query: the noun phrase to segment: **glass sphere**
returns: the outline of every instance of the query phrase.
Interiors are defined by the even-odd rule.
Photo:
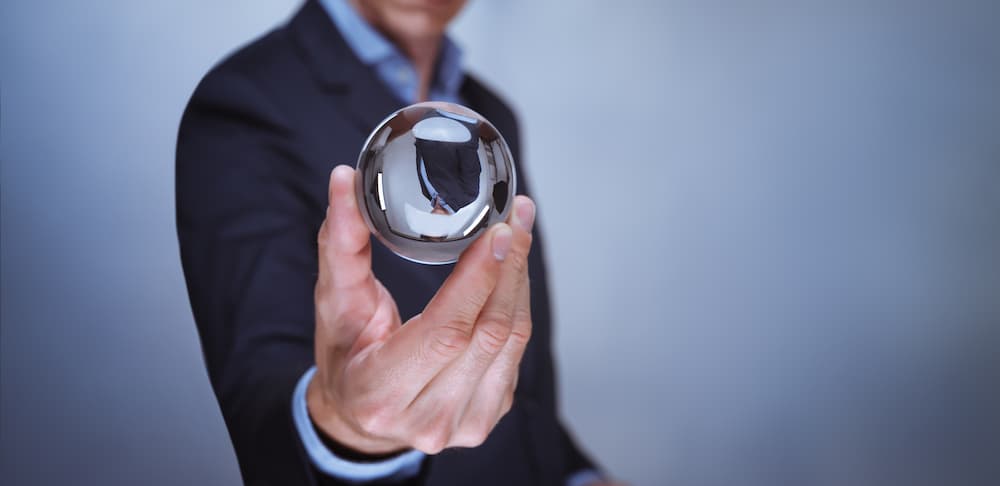
[[[425,102],[409,106],[395,112],[378,125],[370,135],[360,153],[357,165],[356,193],[362,214],[373,234],[394,253],[408,260],[425,264],[443,264],[455,262],[461,253],[492,224],[506,220],[516,189],[515,169],[509,147],[497,129],[481,115],[466,107],[446,102]]]

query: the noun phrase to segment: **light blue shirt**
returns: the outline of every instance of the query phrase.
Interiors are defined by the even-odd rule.
[[[414,65],[389,41],[372,27],[344,0],[321,0],[322,4],[345,40],[357,57],[366,65],[372,68],[389,89],[403,102],[412,104],[417,101],[419,81]],[[360,483],[381,479],[404,479],[418,475],[425,454],[415,449],[383,461],[360,463],[346,460],[335,455],[323,443],[309,417],[305,391],[316,370],[313,366],[300,379],[293,393],[292,412],[295,426],[311,461],[321,472],[349,482]],[[437,67],[428,92],[429,100],[462,103],[459,93],[464,75],[461,66],[462,52],[446,35],[443,42]],[[573,475],[567,482],[567,486],[582,486],[602,477],[594,470],[584,470]]]
[[[364,64],[373,68],[378,76],[401,101],[411,104],[417,102],[419,79],[413,64],[388,40],[365,21],[346,0],[320,0],[343,38],[355,54]],[[428,95],[429,100],[460,103],[459,93],[464,75],[462,69],[462,52],[455,43],[445,36],[442,44],[437,67],[432,80]]]

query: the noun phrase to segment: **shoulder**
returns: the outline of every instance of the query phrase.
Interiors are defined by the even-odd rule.
[[[511,147],[517,161],[520,157],[520,137],[518,121],[516,114],[508,102],[501,97],[497,92],[476,76],[466,73],[462,89],[462,94],[471,107],[482,115],[497,128]]]
[[[488,118],[495,124],[499,121],[505,121],[515,125],[517,120],[514,112],[509,103],[504,99],[491,87],[476,75],[466,73],[462,89],[463,95],[475,109]]]
[[[191,105],[202,103],[225,106],[238,105],[266,105],[268,88],[272,80],[280,79],[280,73],[289,71],[295,61],[294,49],[284,28],[277,28],[240,48],[225,57],[209,70],[199,82],[191,97]]]
[[[233,165],[245,168],[254,160],[263,160],[267,152],[259,150],[261,146],[278,144],[287,139],[292,131],[288,110],[275,95],[279,85],[273,81],[295,61],[295,51],[283,26],[269,32],[226,56],[208,71],[199,82],[185,108],[178,129],[176,155],[178,178],[192,171],[200,177],[211,167],[220,168],[227,161]]]

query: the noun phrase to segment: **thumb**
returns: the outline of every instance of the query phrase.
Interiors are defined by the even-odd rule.
[[[340,325],[350,324],[351,332],[338,332],[337,340],[348,339],[352,341],[374,312],[378,297],[378,290],[371,268],[370,234],[358,208],[354,190],[355,169],[340,164],[331,173],[328,192],[329,202],[326,217],[318,236],[319,262],[319,275],[316,291],[317,311],[324,313]]]

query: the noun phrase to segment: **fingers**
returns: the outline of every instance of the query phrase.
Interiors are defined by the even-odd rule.
[[[477,385],[470,402],[463,414],[456,439],[457,445],[472,447],[480,444],[499,419],[508,412],[512,404],[521,361],[532,332],[532,323],[530,305],[530,284],[526,263],[523,271],[511,272],[517,278],[511,285],[514,298],[510,329],[504,345],[494,357]],[[534,217],[534,209],[533,205],[515,203],[515,213],[512,217],[512,226],[523,228],[523,234],[529,238]],[[498,284],[498,291],[503,284]],[[527,245],[530,249],[530,239]]]
[[[530,284],[526,252],[523,265],[516,274],[517,282],[512,287],[515,298],[510,336],[494,362],[491,366],[487,382],[481,388],[495,388],[508,387],[512,393],[518,374],[518,367],[532,332],[532,324],[530,302]],[[526,248],[530,249],[531,241],[531,233],[534,221],[535,211],[534,205],[525,197],[525,201],[519,205],[516,200],[514,208],[513,222],[514,226],[519,227],[527,237]]]
[[[350,167],[340,164],[331,173],[328,193],[329,201],[326,218],[318,234],[319,270],[315,300],[318,317],[317,322],[339,327],[328,330],[333,339],[346,345],[354,341],[364,324],[373,313],[379,297],[379,290],[371,270],[371,253],[369,231],[361,216],[355,195],[354,183],[355,171]]]
[[[481,309],[495,288],[500,274],[501,262],[496,255],[506,256],[512,243],[512,229],[506,224],[497,224],[491,228],[465,251],[451,274],[427,306],[422,314],[412,319],[388,339],[372,358],[384,364],[380,373],[407,378],[401,381],[408,388],[398,398],[404,398],[403,406],[408,405],[421,389],[446,365],[463,353],[470,343],[473,327]]]
[[[426,307],[423,314],[431,321],[435,322],[461,324],[470,328],[475,322],[483,306],[494,290],[500,274],[501,264],[510,252],[513,236],[513,232],[509,225],[502,223],[491,228],[485,236],[471,246],[461,257],[458,264]]]
[[[487,370],[508,343],[520,314],[527,312],[530,327],[530,309],[522,309],[520,303],[526,295],[522,291],[528,288],[528,259],[532,238],[530,230],[534,213],[534,207],[529,198],[523,197],[515,202],[511,223],[514,240],[510,253],[503,263],[500,275],[495,289],[480,312],[473,329],[470,344],[459,359],[457,363],[444,372],[460,375],[456,380],[476,385]]]
[[[420,411],[433,409],[446,399],[451,407],[456,407],[453,424],[455,431],[451,445],[471,447],[482,443],[501,415],[513,387],[509,382],[516,376],[519,361],[530,332],[530,305],[527,301],[528,292],[528,255],[531,244],[530,230],[535,209],[528,198],[515,202],[515,213],[510,224],[514,229],[514,241],[510,253],[503,263],[500,276],[495,289],[480,312],[467,347],[459,357],[449,364],[423,389],[411,408]],[[498,367],[488,385],[482,382],[488,370]],[[508,346],[513,347],[502,363],[496,363],[498,357]],[[470,403],[477,394],[480,404]]]
[[[529,299],[530,289],[526,284],[521,291],[524,308],[520,307],[510,336],[506,344],[480,381],[461,419],[457,441],[461,446],[472,447],[482,443],[484,430],[489,431],[512,407],[520,369],[520,364],[531,335],[530,303]]]
[[[370,385],[377,384],[379,403],[399,405],[381,408],[381,413],[370,423],[390,423],[393,431],[418,449],[433,454],[448,446],[474,446],[482,442],[509,406],[517,370],[531,328],[528,280],[528,262],[534,206],[528,198],[518,197],[514,204],[514,214],[509,222],[496,225],[468,248],[447,280],[422,313],[394,332],[365,358],[368,365],[354,369],[367,375],[359,380]],[[486,379],[491,385],[483,386]]]
[[[530,227],[534,217],[534,203],[526,196],[517,196],[512,213],[522,212],[532,220],[525,223],[512,216],[510,223],[520,225],[516,227],[506,224],[496,224],[493,229],[493,262],[481,254],[463,255],[457,267],[425,309],[424,315],[433,322],[457,321],[469,328],[478,321],[509,321],[516,293],[514,291],[520,274],[527,276],[527,259],[531,241]],[[488,261],[488,271],[484,271],[474,262],[478,259]],[[524,224],[530,229],[525,231]]]

